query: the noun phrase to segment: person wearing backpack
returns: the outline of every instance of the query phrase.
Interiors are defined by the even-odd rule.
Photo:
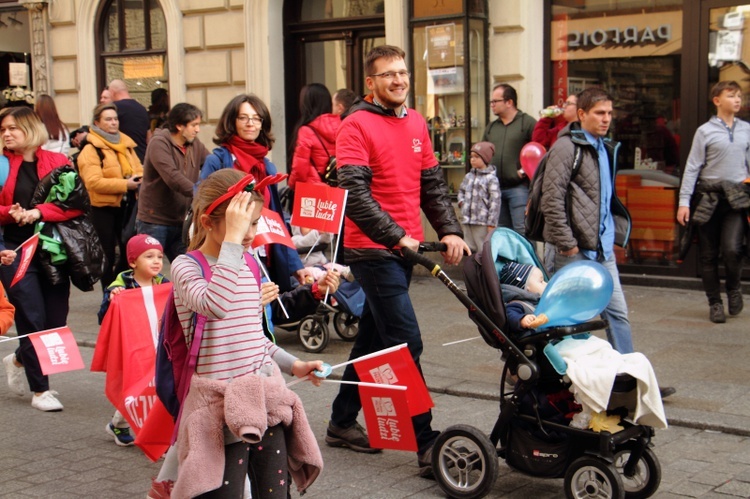
[[[177,440],[180,461],[178,475],[172,493],[173,497],[236,497],[242,497],[246,475],[250,476],[253,497],[286,498],[289,486],[286,478],[289,471],[299,491],[305,491],[322,469],[322,457],[298,396],[287,388],[281,372],[303,378],[323,369],[322,361],[301,361],[264,337],[262,325],[260,272],[255,260],[243,257],[254,236],[268,183],[279,181],[279,176],[268,176],[256,184],[254,177],[232,169],[223,169],[212,174],[199,185],[193,204],[195,231],[190,243],[190,253],[176,257],[172,266],[174,302],[189,349],[192,342],[196,314],[204,318],[195,373],[191,377],[189,392],[182,403]],[[205,275],[197,258],[205,259],[211,271],[210,279]],[[214,439],[223,435],[224,451],[217,450]],[[287,459],[296,463],[295,467],[288,467]]]
[[[610,302],[601,315],[609,321],[607,336],[614,349],[621,353],[630,353],[634,351],[627,306],[620,281],[614,253],[614,244],[624,247],[630,234],[631,220],[626,208],[617,197],[615,189],[616,161],[619,144],[606,138],[612,118],[612,97],[602,89],[591,87],[578,94],[577,107],[578,122],[572,122],[562,130],[549,152],[542,186],[541,207],[545,222],[543,233],[545,242],[556,246],[555,270],[575,261],[586,259],[600,262],[611,273],[614,283],[614,291]],[[577,174],[572,178],[576,148],[580,147],[583,154]]]
[[[331,160],[335,156],[336,134],[341,123],[341,117],[332,113],[332,101],[330,93],[326,87],[318,82],[304,86],[300,94],[300,111],[301,115],[294,129],[291,143],[293,148],[291,173],[288,181],[290,188],[294,190],[297,182],[310,183],[325,183],[326,168]]]

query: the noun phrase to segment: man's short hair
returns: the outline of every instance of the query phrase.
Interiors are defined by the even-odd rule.
[[[341,88],[334,93],[333,99],[344,107],[344,111],[347,111],[351,107],[355,100],[357,96],[354,91],[346,88]]]
[[[168,126],[170,133],[178,133],[177,125],[185,125],[198,118],[202,118],[202,113],[200,109],[193,105],[188,103],[177,103],[169,112],[167,118]]]
[[[723,91],[728,90],[733,92],[742,90],[740,86],[736,81],[732,80],[733,81],[719,81],[712,87],[710,91],[709,98],[712,102],[714,98],[715,98],[720,96]]]
[[[390,60],[395,59],[405,59],[405,52],[399,47],[391,45],[381,45],[373,48],[367,55],[365,61],[365,71],[366,75],[370,75],[374,74],[374,70],[376,60],[383,58]]]
[[[503,93],[503,98],[507,101],[512,101],[514,107],[517,107],[517,92],[515,88],[510,85],[506,83],[499,83],[493,86],[493,92],[498,89],[502,89]]]
[[[612,102],[614,100],[612,96],[604,90],[598,87],[589,87],[577,94],[577,109],[580,109],[586,112],[590,111],[598,102],[608,101]]]

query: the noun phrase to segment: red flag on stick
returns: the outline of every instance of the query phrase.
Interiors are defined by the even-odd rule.
[[[258,223],[256,234],[252,242],[252,247],[255,248],[272,243],[276,243],[284,245],[294,249],[296,248],[287,229],[286,225],[279,214],[266,208],[263,208]]]
[[[11,282],[10,287],[14,286],[18,282],[24,277],[28,269],[37,247],[39,239],[39,234],[35,233],[34,235],[19,245],[15,251],[20,253],[20,259],[18,267],[14,276]]]
[[[292,225],[308,228],[330,233],[339,234],[345,208],[348,191],[322,184],[297,183],[295,187],[295,195],[293,211],[291,221]]]
[[[70,329],[66,326],[63,327],[47,330],[28,335],[37,354],[43,374],[47,375],[76,370],[84,368],[84,364],[74,337]]]
[[[422,377],[414,362],[406,344],[378,352],[353,361],[354,367],[361,381],[387,385],[398,385],[407,387],[406,396],[410,415],[413,416],[424,413],[434,406],[433,402]]]
[[[371,447],[376,448],[410,451],[416,452],[418,448],[407,401],[408,388],[399,386],[377,385],[369,384],[359,384],[359,391],[368,434]]]
[[[103,321],[92,361],[91,371],[106,371],[105,393],[110,402],[123,414],[137,435],[154,410],[158,400],[154,386],[155,348],[158,335],[158,325],[173,285],[169,283],[156,286],[125,290],[114,297]],[[171,428],[169,432],[167,438],[171,437]]]

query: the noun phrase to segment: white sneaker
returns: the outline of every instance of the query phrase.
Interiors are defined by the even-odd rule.
[[[31,406],[41,411],[48,412],[55,412],[63,410],[63,406],[59,400],[49,391],[44,391],[41,395],[37,396],[36,395],[32,396]]]
[[[15,354],[11,354],[3,358],[3,361],[7,377],[8,386],[12,392],[20,396],[24,396],[29,393],[24,366],[19,367],[14,364]]]

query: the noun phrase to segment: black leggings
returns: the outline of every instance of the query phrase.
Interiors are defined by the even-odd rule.
[[[251,444],[240,442],[225,446],[225,467],[222,487],[198,496],[202,499],[241,499],[243,495],[246,474],[249,476],[253,498],[271,499],[276,498],[284,499],[288,497],[289,484],[288,467],[285,437],[283,428],[279,425],[268,429],[259,444]]]
[[[120,272],[128,269],[126,258],[126,248],[125,244],[121,239],[121,235],[123,220],[123,209],[119,207],[91,207],[91,219],[101,243],[106,258],[104,271],[100,282],[103,290],[110,286]],[[119,248],[119,256],[117,253]]]

